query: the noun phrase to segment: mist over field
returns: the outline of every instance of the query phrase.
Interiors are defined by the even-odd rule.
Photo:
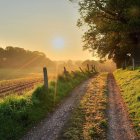
[[[84,60],[86,61],[80,60],[74,61],[72,60],[54,61],[49,58],[45,55],[45,53],[37,51],[32,51],[26,50],[23,48],[9,46],[5,48],[6,49],[0,48],[0,80],[4,80],[20,78],[35,76],[42,76],[42,71],[44,66],[46,66],[48,70],[50,78],[56,75],[57,72],[59,74],[63,72],[65,66],[67,70],[71,72],[72,71],[79,70],[79,66],[80,67],[84,69],[87,69],[87,64],[90,66],[95,65],[96,69],[99,71],[114,71],[115,69],[115,64],[111,61],[102,62],[93,60]]]

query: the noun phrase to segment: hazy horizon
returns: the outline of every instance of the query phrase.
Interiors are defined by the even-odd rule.
[[[82,32],[76,25],[77,20],[79,15],[78,12],[78,6],[69,2],[68,0],[60,0],[59,2],[56,0],[29,0],[31,1],[26,0],[22,1],[17,0],[9,1],[11,0],[0,1],[0,15],[1,19],[0,28],[1,31],[0,36],[0,47],[12,46],[17,47],[28,49],[32,51],[40,51],[45,53],[47,57],[53,60],[80,60],[93,59],[92,54],[87,51],[83,51],[81,38]]]

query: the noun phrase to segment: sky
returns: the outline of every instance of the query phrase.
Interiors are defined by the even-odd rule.
[[[47,57],[53,60],[67,60],[69,59],[74,60],[78,60],[93,59],[92,55],[87,51],[83,51],[81,38],[82,36],[82,32],[76,25],[77,20],[79,16],[78,10],[78,6],[75,4],[73,4],[67,0],[0,0],[0,47],[4,48],[7,46],[21,47],[29,50],[36,51],[40,51],[45,53]]]

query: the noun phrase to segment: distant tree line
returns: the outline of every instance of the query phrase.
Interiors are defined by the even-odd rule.
[[[4,49],[5,48],[0,48],[0,68],[27,68],[42,67],[46,65],[47,66],[52,66],[54,65],[53,60],[52,62],[49,58],[48,59],[44,53],[36,51],[32,51],[26,50],[22,48],[9,46]]]

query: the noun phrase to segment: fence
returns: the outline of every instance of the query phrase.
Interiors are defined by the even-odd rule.
[[[91,68],[89,64],[87,64],[87,68],[88,69],[84,70],[80,67],[79,68],[82,73],[85,74],[86,72],[91,73],[96,73],[97,71],[96,70],[96,66],[95,65],[91,65]],[[48,85],[48,75],[47,68],[45,67],[43,67],[43,71],[44,81],[44,86],[47,90],[49,86]],[[64,67],[64,71],[63,72],[65,76],[68,76],[69,74],[68,69],[67,71],[66,67]],[[77,74],[73,71],[70,71],[75,75]]]

